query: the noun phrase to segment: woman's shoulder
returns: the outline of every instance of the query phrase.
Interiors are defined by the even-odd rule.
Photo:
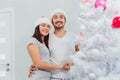
[[[41,45],[41,41],[40,43],[36,38],[32,37],[28,40],[28,44],[30,44]]]
[[[30,40],[28,41],[33,42],[38,42],[38,40],[36,38],[32,37],[28,39]]]

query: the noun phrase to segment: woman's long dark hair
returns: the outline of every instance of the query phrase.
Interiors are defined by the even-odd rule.
[[[41,36],[39,28],[39,24],[35,29],[35,31],[33,35],[31,36],[35,38],[40,42],[43,43],[41,37]],[[49,34],[46,36],[45,36],[44,40],[45,44],[47,47],[48,49],[48,46]]]

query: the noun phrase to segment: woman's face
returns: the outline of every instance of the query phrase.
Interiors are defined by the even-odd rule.
[[[49,33],[51,26],[49,24],[43,23],[39,25],[40,34],[43,36],[47,36]]]

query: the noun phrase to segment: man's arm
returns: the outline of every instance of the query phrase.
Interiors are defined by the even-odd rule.
[[[37,66],[33,64],[33,66],[32,64],[29,68],[28,78],[29,76],[29,78],[33,76],[31,75],[34,75],[37,68]],[[70,67],[75,64],[67,62],[66,62],[63,64],[63,69],[67,71],[70,70]]]

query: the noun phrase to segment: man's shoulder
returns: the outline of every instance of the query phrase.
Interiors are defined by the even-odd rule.
[[[52,32],[50,33],[49,34],[50,37],[54,35],[54,33]]]
[[[72,32],[68,32],[66,33],[70,36],[76,36],[76,34]]]

